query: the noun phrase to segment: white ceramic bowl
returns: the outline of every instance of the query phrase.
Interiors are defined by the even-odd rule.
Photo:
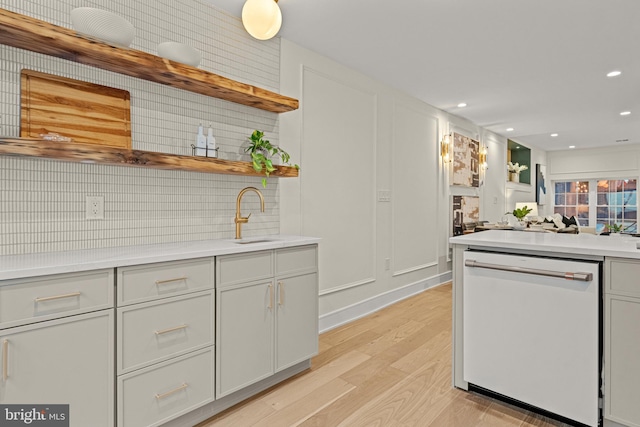
[[[126,47],[130,47],[135,35],[135,28],[129,21],[111,12],[105,10],[89,7],[80,7],[72,10],[70,14],[73,28],[80,33],[90,36],[110,44]]]
[[[169,41],[158,44],[158,55],[164,58],[195,67],[199,66],[201,59],[201,55],[199,51],[192,47],[181,43]]]

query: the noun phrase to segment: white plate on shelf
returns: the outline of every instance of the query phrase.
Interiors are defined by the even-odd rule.
[[[118,15],[103,9],[88,7],[80,7],[72,10],[70,14],[73,28],[80,33],[111,44],[124,47],[129,47],[134,39],[135,33],[135,28],[130,22]]]
[[[169,41],[158,44],[158,56],[177,62],[195,67],[199,65],[201,61],[201,55],[199,51],[192,47],[181,43]]]

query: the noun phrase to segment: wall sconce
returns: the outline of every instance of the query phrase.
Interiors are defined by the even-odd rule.
[[[282,20],[282,14],[276,0],[247,0],[242,9],[242,22],[247,32],[253,37],[259,40],[268,40],[275,36],[281,28]]]
[[[484,170],[488,169],[487,156],[487,147],[482,145],[479,151],[479,164],[482,170]]]
[[[450,153],[451,153],[450,146],[450,135],[446,133],[443,137],[441,141],[441,157],[444,162],[451,162],[451,158]]]

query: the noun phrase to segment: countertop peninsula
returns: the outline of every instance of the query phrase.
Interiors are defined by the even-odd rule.
[[[500,230],[490,230],[452,237],[448,240],[452,244],[457,244],[500,249],[509,249],[521,251],[532,251],[581,256],[595,256],[602,257],[609,256],[633,259],[640,259],[640,250],[635,246],[640,242],[640,238],[629,235],[609,236],[603,236],[583,233],[579,234],[573,234]]]
[[[286,235],[268,235],[251,237],[238,241],[234,239],[220,239],[107,248],[31,254],[0,256],[0,280],[5,280],[54,274],[84,271],[152,263],[249,252],[299,246],[318,243],[321,239],[313,237]]]

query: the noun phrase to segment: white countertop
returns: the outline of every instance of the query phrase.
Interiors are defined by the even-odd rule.
[[[313,237],[282,235],[273,235],[242,239],[241,241],[259,241],[255,243],[241,244],[232,239],[209,240],[112,248],[81,250],[64,252],[28,254],[22,255],[0,256],[0,280],[20,278],[117,267],[213,256],[250,252],[255,251],[291,247],[317,243],[322,239]]]
[[[460,244],[496,248],[502,248],[544,252],[596,256],[609,256],[625,258],[640,259],[640,250],[635,245],[640,242],[640,238],[628,235],[612,236],[602,236],[590,234],[572,234],[500,230],[489,230],[452,237],[449,240],[451,244]]]

